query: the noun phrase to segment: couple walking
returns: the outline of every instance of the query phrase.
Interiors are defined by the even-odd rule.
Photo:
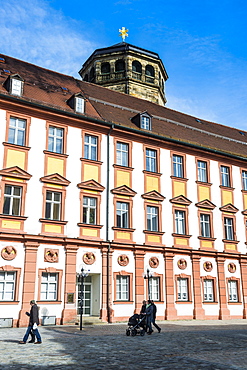
[[[153,301],[154,300],[148,300],[147,303],[144,299],[140,313],[142,315],[146,315],[146,328],[147,334],[151,335],[153,331],[152,327],[152,323],[158,331],[160,334],[161,328],[156,324],[155,319],[156,321],[156,316],[157,308]]]

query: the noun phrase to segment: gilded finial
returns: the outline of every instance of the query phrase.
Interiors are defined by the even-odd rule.
[[[120,35],[118,36],[122,37],[123,42],[124,42],[126,37],[128,37],[128,33],[126,32],[130,31],[124,27],[121,28],[123,29],[119,29]]]

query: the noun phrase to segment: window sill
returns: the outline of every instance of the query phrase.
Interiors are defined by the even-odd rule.
[[[218,238],[208,237],[198,236],[198,239],[200,240],[213,241],[214,241]]]
[[[17,149],[21,149],[27,151],[28,151],[32,148],[30,147],[24,146],[10,143],[6,142],[3,142],[4,147],[5,146],[7,146]]]
[[[6,301],[2,300],[4,301],[0,301],[0,305],[14,305],[17,304],[15,305],[19,304],[19,301]]]
[[[104,226],[102,225],[91,224],[81,223],[77,223],[78,226],[81,227],[89,228],[100,229]]]
[[[63,153],[59,153],[46,150],[44,150],[43,153],[47,155],[53,155],[59,157],[68,158],[69,155]]]
[[[190,301],[175,301],[175,303],[180,304],[191,304],[194,302]]]
[[[211,186],[212,184],[212,183],[200,181],[196,180],[196,184],[201,185],[206,185]]]
[[[203,301],[202,304],[206,304],[207,305],[211,304],[215,305],[219,303],[216,301]]]
[[[158,231],[153,231],[147,230],[143,230],[143,233],[146,234],[158,235],[162,235],[166,232]]]
[[[130,228],[124,228],[116,227],[112,227],[112,229],[116,231],[127,232],[134,232],[135,230],[136,229]]]
[[[234,240],[222,239],[222,242],[228,244],[237,244],[241,241]]]
[[[16,216],[12,215],[0,214],[0,218],[15,220],[21,221],[25,221],[28,217],[22,216]]]
[[[161,173],[152,171],[144,170],[143,169],[143,173],[146,174],[160,176],[163,174]]]
[[[180,234],[172,233],[172,236],[175,237],[187,238],[187,239],[191,238],[192,235],[182,234]]]
[[[219,187],[222,189],[230,190],[234,190],[236,189],[230,186],[226,186],[220,185]]]
[[[242,302],[228,302],[229,305],[242,305]]]
[[[117,301],[119,300],[115,300],[114,299],[113,304],[132,304],[135,302],[131,300],[132,301],[119,301],[121,300]]]
[[[43,300],[39,300],[37,301],[36,302],[36,303],[41,304],[60,304],[63,302],[61,301],[51,301],[47,300],[41,301]]]
[[[100,164],[100,165],[104,163],[102,161],[90,159],[84,158],[81,157],[80,160],[84,162],[95,164],[96,162],[96,164]]]
[[[186,182],[188,181],[188,179],[183,177],[178,177],[173,175],[169,177],[172,179],[180,180]]]
[[[41,218],[38,220],[42,223],[47,223],[56,224],[65,225],[69,222],[68,221],[54,220],[47,219]]]
[[[123,169],[124,170],[133,171],[134,169],[134,168],[127,166],[120,165],[116,164],[113,164],[113,167],[116,168]]]

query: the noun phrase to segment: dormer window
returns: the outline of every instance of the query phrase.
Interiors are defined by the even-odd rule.
[[[132,122],[136,124],[136,125],[142,129],[147,130],[152,130],[152,116],[150,115],[145,111],[145,112],[137,114],[136,116],[132,118]]]
[[[84,113],[85,100],[84,100],[82,96],[75,96],[75,111],[78,113]]]
[[[18,75],[15,75],[10,77],[10,93],[13,95],[20,96],[22,95],[23,87],[23,82],[24,82],[22,78]]]

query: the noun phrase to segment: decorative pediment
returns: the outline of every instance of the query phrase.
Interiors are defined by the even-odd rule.
[[[28,180],[33,176],[19,167],[18,166],[14,166],[12,167],[0,170],[0,175],[9,177],[21,179]]]
[[[171,203],[173,203],[189,206],[192,202],[184,196],[182,195],[180,195],[171,199],[170,200]]]
[[[246,208],[243,212],[242,210],[242,214],[246,216],[247,216],[247,210]]]
[[[223,206],[219,208],[221,211],[226,212],[232,213],[236,213],[240,210],[234,206],[234,205],[230,203],[228,204]]]
[[[58,185],[67,186],[70,184],[70,181],[68,180],[64,177],[57,173],[53,173],[55,174],[52,174],[45,176],[39,179],[43,182],[46,183],[50,183]]]
[[[116,188],[111,190],[112,193],[114,194],[128,196],[132,197],[136,195],[136,192],[126,185],[121,185],[123,186],[120,186]]]
[[[85,181],[78,184],[76,185],[81,189],[83,189],[96,191],[100,192],[104,191],[105,187],[101,185],[101,184],[96,181],[92,179]]]
[[[153,190],[151,191],[146,193],[142,195],[142,198],[151,200],[162,201],[166,198],[165,197],[155,190]]]
[[[203,208],[212,210],[217,206],[213,204],[210,200],[206,199],[204,200],[203,200],[195,204],[198,208]]]

